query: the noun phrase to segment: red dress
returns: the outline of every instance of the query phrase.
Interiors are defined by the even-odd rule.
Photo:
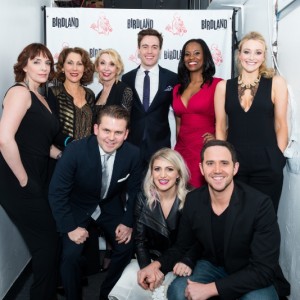
[[[213,78],[213,81],[211,85],[206,84],[195,94],[191,97],[186,108],[180,97],[177,93],[180,85],[176,85],[173,90],[173,108],[176,116],[181,118],[181,122],[176,144],[174,149],[179,152],[185,160],[191,174],[190,184],[194,187],[201,187],[205,182],[205,180],[201,173],[199,168],[200,158],[200,154],[203,144],[203,134],[208,132],[214,134],[215,132],[214,94],[217,83],[223,79],[217,78]]]

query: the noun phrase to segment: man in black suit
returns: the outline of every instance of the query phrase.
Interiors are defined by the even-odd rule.
[[[202,300],[217,296],[225,300],[248,300],[252,299],[277,300],[278,296],[275,288],[276,282],[276,273],[279,268],[279,262],[280,234],[276,216],[271,199],[267,196],[247,185],[233,181],[233,177],[238,171],[238,164],[233,147],[226,141],[213,140],[205,144],[202,150],[200,169],[207,182],[207,186],[196,189],[188,194],[183,211],[176,245],[168,250],[156,261],[139,272],[139,284],[146,289],[152,289],[159,285],[164,277],[160,270],[164,272],[170,271],[186,250],[190,249],[191,257],[195,258],[197,262],[194,266],[192,261],[183,261],[175,266],[180,269],[182,277],[177,277],[168,289],[168,299],[176,300],[181,299]]]
[[[149,160],[153,153],[163,147],[170,147],[171,133],[168,118],[169,111],[172,100],[172,92],[174,85],[178,84],[177,74],[159,66],[158,63],[163,41],[162,35],[157,31],[153,29],[146,29],[138,32],[138,51],[141,64],[139,67],[123,75],[122,80],[130,86],[134,94],[134,98],[131,113],[131,125],[128,140],[139,147],[141,151],[141,155],[144,169],[148,164]],[[145,86],[145,77],[148,76],[150,88]],[[145,71],[149,74],[145,76]],[[148,89],[150,93],[146,94]]]
[[[139,159],[139,148],[125,141],[128,135],[129,115],[126,110],[118,106],[108,106],[99,113],[97,122],[94,126],[94,135],[71,143],[67,146],[58,162],[51,181],[49,191],[49,201],[57,225],[57,229],[61,233],[63,246],[61,264],[61,276],[67,299],[72,300],[81,299],[81,292],[80,283],[81,255],[84,244],[89,235],[86,229],[92,218],[102,228],[113,248],[110,266],[106,278],[101,287],[100,299],[107,299],[108,294],[120,276],[123,270],[130,260],[132,256],[133,245],[131,239],[133,223],[133,211],[136,195],[140,188],[141,182],[141,171]]]

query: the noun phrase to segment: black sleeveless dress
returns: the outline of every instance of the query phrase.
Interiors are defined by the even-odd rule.
[[[31,291],[31,299],[51,299],[55,293],[57,263],[58,237],[56,230],[55,223],[48,202],[48,167],[50,147],[54,137],[57,133],[59,129],[59,124],[56,118],[42,103],[32,91],[31,94],[31,105],[23,118],[15,135],[15,139],[19,149],[21,159],[28,176],[28,183],[23,189],[0,153],[0,190],[1,192],[0,203],[19,230],[27,245],[32,256],[32,261],[33,271],[35,278]]]
[[[271,98],[272,88],[272,79],[261,77],[259,85],[251,106],[246,113],[241,106],[238,95],[238,79],[236,78],[227,81],[226,92],[225,108],[228,118],[228,136],[227,140],[234,145],[238,155],[238,159],[240,166],[236,179],[243,181],[263,192],[271,197],[276,211],[277,210],[282,188],[283,178],[283,168],[285,164],[285,159],[282,152],[278,147],[274,125],[274,106]]]

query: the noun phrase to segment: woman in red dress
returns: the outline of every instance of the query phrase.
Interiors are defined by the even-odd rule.
[[[191,39],[185,43],[182,49],[181,56],[178,67],[178,72],[179,84],[174,87],[173,94],[173,107],[176,117],[176,125],[177,141],[175,148],[184,158],[191,173],[191,177],[189,184],[193,187],[199,187],[205,183],[205,178],[201,175],[199,167],[200,159],[200,154],[203,144],[209,140],[214,138],[215,128],[214,97],[215,88],[217,84],[221,79],[212,77],[215,73],[215,65],[210,51],[206,43],[201,39]]]

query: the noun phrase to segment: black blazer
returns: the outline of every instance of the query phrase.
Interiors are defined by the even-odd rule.
[[[176,198],[171,210],[166,221],[159,203],[157,203],[152,211],[147,204],[147,198],[141,193],[139,193],[137,198],[135,210],[135,221],[134,232],[136,249],[137,259],[141,269],[151,263],[151,259],[155,259],[158,257],[175,242],[177,235],[179,222],[181,214],[179,210],[179,199]]]
[[[81,225],[86,224],[99,203],[100,203],[101,214],[123,215],[121,223],[129,227],[133,227],[133,211],[137,194],[140,189],[141,183],[141,170],[139,160],[139,150],[128,142],[124,142],[122,146],[117,150],[113,168],[112,177],[106,198],[100,202],[101,183],[102,172],[100,152],[96,136],[92,136],[70,143],[66,148],[56,166],[49,188],[49,201],[57,226],[59,232],[66,233],[72,231]],[[123,194],[125,189],[128,199],[126,205],[126,212],[124,210]]]
[[[173,88],[178,82],[177,74],[159,66],[159,85],[158,90],[150,106],[146,112],[135,88],[135,81],[137,72],[139,68],[137,68],[123,75],[122,81],[126,83],[132,88],[134,97],[131,114],[131,123],[128,141],[140,147],[143,145],[142,151],[141,153],[142,159],[148,162],[152,154],[163,147],[170,147],[170,138],[171,134],[168,119],[169,108],[172,102],[172,92]]]
[[[274,284],[276,267],[278,268],[280,240],[280,234],[276,215],[271,201],[269,197],[254,189],[242,183],[235,182],[235,186],[228,209],[226,223],[224,241],[224,268],[229,275],[216,281],[216,285],[221,299],[231,300],[236,299],[253,290],[264,288]],[[205,259],[215,264],[217,260],[212,236],[211,219],[212,209],[207,185],[189,192],[187,196],[179,228],[178,239],[175,246],[165,252],[163,256],[158,259],[167,270],[171,270],[178,257],[187,249],[196,250],[192,245],[196,240],[198,243],[198,259]]]
[[[97,115],[101,108],[110,105],[116,105],[121,106],[127,110],[130,114],[131,111],[133,99],[133,92],[131,88],[126,84],[124,82],[118,81],[119,82],[113,84],[112,86],[105,105],[95,105],[94,113],[93,124],[95,124],[97,119]],[[96,103],[101,95],[102,91],[100,91],[97,95],[95,99],[95,103]]]

